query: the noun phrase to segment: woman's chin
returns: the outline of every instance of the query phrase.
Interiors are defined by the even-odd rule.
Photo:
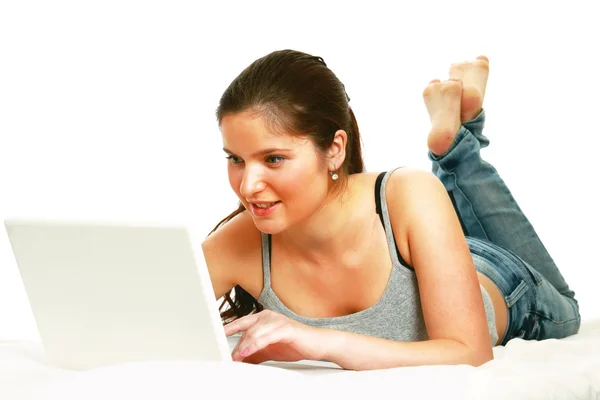
[[[285,226],[275,221],[270,221],[260,220],[254,219],[255,227],[260,231],[265,234],[270,234],[272,235],[280,233],[285,229]]]

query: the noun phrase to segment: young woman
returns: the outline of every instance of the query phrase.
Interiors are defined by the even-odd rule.
[[[276,51],[251,63],[228,87],[220,100],[217,116],[228,161],[229,182],[240,200],[239,208],[218,224],[202,245],[217,300],[225,295],[223,319],[227,336],[244,332],[232,354],[234,360],[255,363],[266,361],[328,360],[348,369],[377,369],[412,365],[445,364],[482,365],[493,358],[492,348],[517,337],[527,340],[562,338],[577,333],[581,322],[576,299],[552,259],[495,169],[480,157],[480,149],[490,144],[482,132],[484,120],[483,102],[490,64],[486,57],[450,66],[449,81],[431,80],[422,94],[433,125],[427,141],[433,173],[401,167],[382,173],[364,173],[358,126],[343,85],[321,58],[293,50]]]

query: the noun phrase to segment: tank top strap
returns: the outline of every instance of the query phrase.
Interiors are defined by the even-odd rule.
[[[262,261],[263,273],[263,290],[270,288],[270,276],[271,254],[271,234],[266,234],[261,232]]]
[[[394,264],[398,265],[399,264],[409,269],[414,270],[412,267],[410,267],[402,257],[396,244],[395,238],[390,220],[386,194],[386,188],[387,182],[391,174],[397,169],[402,168],[402,166],[388,171],[380,173],[376,180],[375,187],[375,193],[376,211],[379,216],[385,231],[391,258]]]

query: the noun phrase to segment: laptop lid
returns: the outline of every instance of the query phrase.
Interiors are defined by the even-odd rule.
[[[165,225],[146,223],[106,223],[87,221],[66,221],[31,219],[5,219],[5,226],[47,357],[56,366],[72,369],[87,369],[109,364],[149,360],[184,360],[231,361],[230,350],[222,325],[201,246],[201,241],[195,240],[188,227],[181,225]]]

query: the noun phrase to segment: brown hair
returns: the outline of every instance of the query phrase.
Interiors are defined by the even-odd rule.
[[[346,157],[337,174],[345,181],[347,175],[363,172],[364,166],[362,155],[359,130],[355,116],[348,103],[349,99],[344,86],[326,64],[322,58],[293,50],[278,50],[258,59],[251,64],[236,77],[222,95],[216,113],[217,119],[220,125],[224,116],[250,110],[263,116],[274,130],[307,137],[311,139],[319,151],[324,152],[332,145],[335,132],[341,129],[347,133]],[[229,308],[221,313],[221,319],[226,323],[256,311],[261,311],[263,306],[238,284],[231,290],[235,292],[233,300],[230,292],[225,295],[219,310],[228,304]],[[246,209],[240,201],[238,208],[218,223],[209,235],[216,231],[219,227]]]

